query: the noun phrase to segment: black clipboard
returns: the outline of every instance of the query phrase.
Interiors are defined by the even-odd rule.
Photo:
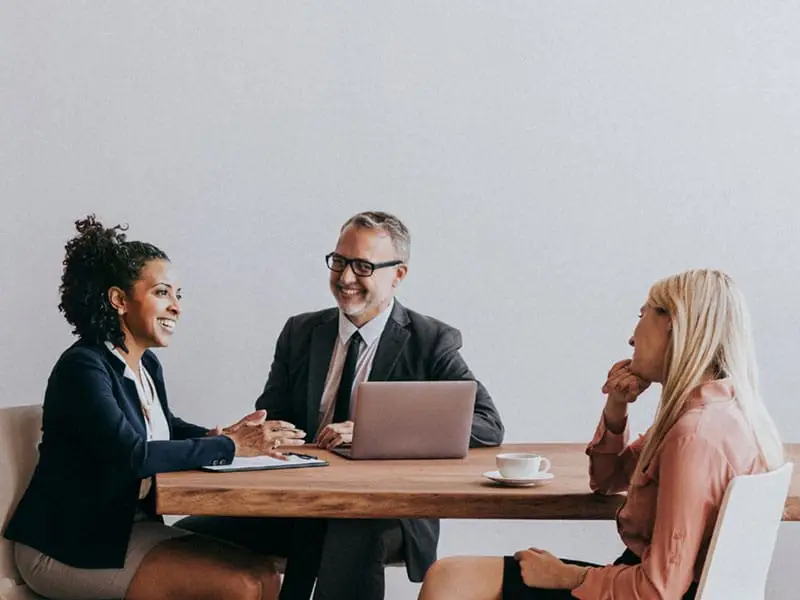
[[[253,457],[235,457],[232,463],[224,465],[209,465],[201,467],[201,470],[212,472],[236,472],[270,470],[291,469],[330,466],[326,460],[309,455],[291,452],[287,452],[283,455],[289,458],[286,460],[277,459],[265,456]]]

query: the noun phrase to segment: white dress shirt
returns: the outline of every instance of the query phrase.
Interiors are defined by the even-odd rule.
[[[321,400],[319,426],[314,438],[316,440],[323,428],[332,422],[338,390],[346,357],[348,344],[353,334],[357,332],[361,335],[363,342],[360,347],[357,361],[352,393],[357,383],[368,380],[381,335],[391,314],[394,304],[393,298],[388,307],[359,329],[339,310],[339,323],[337,340],[332,355]],[[351,395],[350,412],[351,420],[355,410],[355,400]]]

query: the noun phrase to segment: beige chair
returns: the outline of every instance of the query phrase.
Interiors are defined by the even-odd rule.
[[[30,479],[37,461],[37,448],[41,433],[42,410],[40,405],[31,405],[0,409],[0,523],[3,531]],[[13,543],[0,537],[0,600],[44,600],[40,596],[31,591],[23,582],[15,566],[13,552]]]

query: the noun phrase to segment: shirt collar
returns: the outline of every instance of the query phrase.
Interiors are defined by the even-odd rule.
[[[358,330],[367,347],[380,337],[391,314],[394,306],[394,298],[392,298],[389,305],[380,313],[360,328],[358,328],[339,310],[339,338],[342,344],[347,344],[354,333]]]
[[[692,389],[686,401],[685,406],[686,409],[692,409],[712,403],[729,401],[734,398],[734,390],[732,382],[730,378],[723,378],[703,383]]]
[[[122,362],[125,367],[124,371],[123,376],[137,382],[136,376],[130,368],[121,352],[112,344],[106,340],[105,345],[108,350]]]

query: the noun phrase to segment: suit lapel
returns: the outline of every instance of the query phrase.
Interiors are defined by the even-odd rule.
[[[143,438],[147,439],[147,430],[135,382],[126,377],[122,376],[122,384],[125,394],[125,398],[128,404],[128,412],[132,417],[131,423],[136,427]]]
[[[105,345],[98,346],[104,354],[105,359],[117,377],[122,388],[125,402],[128,405],[120,408],[130,416],[129,421],[139,432],[143,438],[147,439],[147,433],[146,426],[135,382],[124,375],[126,367],[124,361],[110,351]]]
[[[405,328],[408,322],[406,310],[400,303],[396,301],[390,317],[381,336],[368,380],[375,381],[388,381],[399,358],[411,334]]]
[[[333,312],[332,318],[320,324],[313,330],[311,340],[309,361],[308,392],[306,403],[306,430],[310,437],[315,435],[319,422],[319,414],[322,395],[338,331],[338,312]]]
[[[164,383],[163,375],[160,363],[154,359],[151,362],[146,354],[143,358],[145,366],[153,381],[160,405],[170,432],[170,437],[172,434],[172,422],[168,406],[166,390]]]

